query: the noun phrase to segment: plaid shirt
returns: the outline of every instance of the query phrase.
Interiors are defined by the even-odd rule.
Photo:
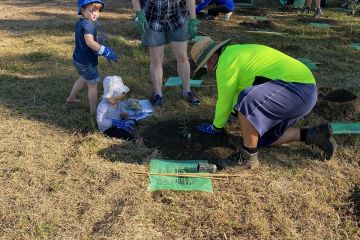
[[[170,30],[173,31],[181,27],[188,19],[188,11],[186,5],[186,0],[140,0],[141,8],[145,13],[146,18],[149,24],[149,27],[153,30],[161,32],[162,31],[166,31]]]

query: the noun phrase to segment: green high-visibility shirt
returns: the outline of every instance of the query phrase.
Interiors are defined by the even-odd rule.
[[[256,76],[268,78],[274,80],[282,80],[286,82],[292,82],[308,84],[315,84],[315,80],[313,75],[308,67],[299,61],[277,50],[263,45],[251,44],[239,44],[226,47],[219,57],[216,70],[217,92],[218,93],[214,119],[213,123],[215,127],[220,128],[224,127],[233,108],[237,102],[239,94],[241,91],[253,85],[254,80]]]

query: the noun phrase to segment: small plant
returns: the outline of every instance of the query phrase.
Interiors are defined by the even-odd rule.
[[[191,136],[190,129],[187,125],[187,121],[188,120],[184,119],[180,122],[180,128],[179,126],[180,133],[183,139],[184,140],[189,141],[191,140]]]
[[[350,12],[352,16],[355,16],[356,14],[360,9],[360,3],[356,0],[352,0],[349,5],[349,7],[351,10],[351,12]]]

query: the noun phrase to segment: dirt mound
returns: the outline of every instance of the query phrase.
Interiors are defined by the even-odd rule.
[[[342,121],[346,120],[351,121],[360,121],[360,99],[356,95],[349,91],[344,89],[335,89],[326,87],[324,88],[320,88],[319,91],[318,102],[314,108],[314,112],[318,114],[324,118],[330,121],[339,120],[337,121]]]
[[[263,10],[256,8],[242,8],[244,9],[239,9],[235,10],[235,13],[240,16],[266,16],[267,14],[267,12]]]
[[[302,18],[298,18],[297,21],[303,23],[320,23],[333,24],[333,25],[337,23],[336,21],[332,19],[322,18],[315,18],[311,17],[313,18],[307,17],[300,17]]]
[[[195,159],[210,159],[221,156],[228,157],[234,150],[229,145],[230,136],[226,134],[211,136],[202,133],[196,130],[196,126],[204,121],[197,120],[193,121],[185,121],[177,119],[172,119],[170,120],[164,121],[153,124],[146,127],[141,135],[144,139],[145,144],[149,147],[157,147],[164,156],[170,159],[184,160]]]
[[[264,20],[262,21],[245,21],[238,24],[241,26],[243,26],[247,28],[252,30],[255,29],[275,29],[275,27],[270,20]]]

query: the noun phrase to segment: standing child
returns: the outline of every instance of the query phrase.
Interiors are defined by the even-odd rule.
[[[99,55],[106,57],[108,61],[117,61],[118,57],[111,48],[100,45],[97,41],[97,32],[95,23],[99,17],[100,11],[102,11],[104,4],[101,0],[78,0],[78,15],[82,16],[76,24],[75,31],[75,49],[73,55],[73,60],[75,67],[80,75],[74,84],[71,92],[66,101],[65,106],[69,107],[80,102],[80,101],[77,97],[78,93],[87,85],[88,89],[88,96],[91,114],[96,114],[97,96],[97,84],[100,80],[97,68]]]
[[[126,95],[129,89],[123,82],[121,78],[117,76],[109,76],[104,79],[103,83],[104,93],[102,99],[97,108],[97,122],[99,130],[109,137],[113,137],[128,140],[134,141],[140,143],[142,140],[135,137],[133,133],[135,122],[136,121],[127,119],[127,115],[125,112],[121,112],[120,102]]]

